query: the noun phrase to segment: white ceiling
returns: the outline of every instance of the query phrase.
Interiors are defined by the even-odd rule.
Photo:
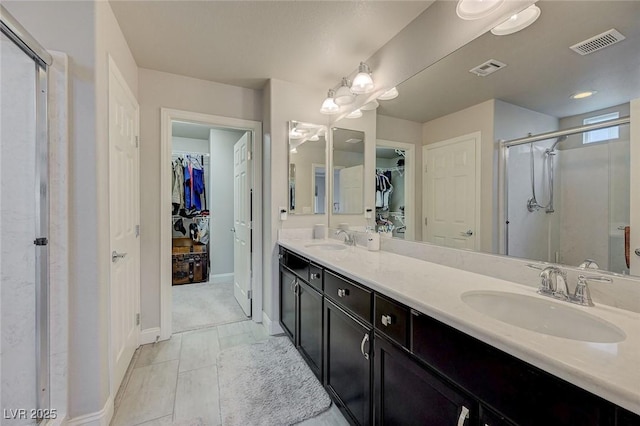
[[[356,130],[337,128],[333,128],[333,147],[334,151],[343,151],[359,153],[364,153],[364,139],[365,137],[364,132]],[[347,140],[352,140],[352,142],[347,142]]]
[[[624,103],[640,96],[640,1],[537,1],[542,13],[539,19],[530,27],[516,34],[500,37],[487,33],[398,86],[400,97],[390,101],[381,101],[377,113],[423,123],[493,98],[557,117],[576,115]],[[627,39],[609,47],[585,56],[580,56],[568,47],[613,28],[619,30]],[[506,67],[486,77],[476,77],[468,70],[492,58],[505,63]],[[570,95],[582,90],[598,90],[597,94],[590,98],[579,100],[570,99]]]
[[[262,87],[269,77],[327,89],[339,83],[341,77],[354,71],[361,60],[366,60],[430,5],[431,1],[167,1],[110,0],[112,8],[137,63],[141,67],[255,89]]]
[[[172,136],[194,139],[209,140],[210,136],[210,130],[215,129],[222,132],[236,133],[239,137],[245,132],[240,130],[224,129],[201,124],[176,121],[172,121]]]

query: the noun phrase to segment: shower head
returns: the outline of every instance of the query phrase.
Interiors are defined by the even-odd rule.
[[[554,153],[555,151],[556,146],[561,142],[567,139],[567,137],[568,136],[564,135],[557,138],[557,139],[552,146],[548,151],[550,153]]]

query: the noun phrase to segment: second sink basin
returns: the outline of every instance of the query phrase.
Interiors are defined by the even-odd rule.
[[[593,315],[563,304],[541,298],[514,293],[495,291],[473,291],[462,294],[461,299],[468,305],[475,310],[500,321],[539,333],[580,341],[599,343],[616,343],[625,340],[626,336],[624,332],[614,325]]]
[[[314,244],[309,244],[304,247],[311,248],[318,248],[324,250],[336,251],[339,250],[344,250],[348,247],[344,244],[334,243],[312,243]]]

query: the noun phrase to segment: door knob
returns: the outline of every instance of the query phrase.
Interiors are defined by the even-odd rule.
[[[469,229],[465,232],[460,232],[461,237],[462,236],[466,236],[469,237],[473,235],[473,231]]]
[[[236,232],[235,228],[231,228],[230,231],[235,233]]]
[[[114,263],[118,261],[120,259],[126,257],[127,253],[119,253],[114,250],[112,253],[112,262]]]
[[[640,256],[640,248],[636,248],[638,249],[634,249],[636,250],[634,251],[637,256]]]

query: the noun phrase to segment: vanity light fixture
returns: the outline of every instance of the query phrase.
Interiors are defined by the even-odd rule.
[[[597,93],[597,91],[593,90],[589,91],[585,91],[576,93],[572,95],[571,96],[572,99],[582,99],[590,97]]]
[[[363,62],[361,62],[358,69],[358,73],[355,77],[351,86],[351,91],[355,94],[364,94],[372,92],[374,88],[374,83],[371,75],[371,71],[368,65]]]
[[[495,35],[500,36],[512,34],[522,30],[535,22],[539,17],[541,13],[540,8],[535,5],[531,5],[526,9],[516,14],[512,15],[509,19],[495,27],[490,31]]]
[[[373,100],[361,106],[360,109],[364,111],[374,110],[378,108],[379,107],[379,103],[375,100]]]
[[[461,19],[468,20],[474,20],[483,18],[491,14],[501,6],[504,0],[459,0],[456,9],[457,14]]]
[[[382,101],[391,100],[397,98],[399,94],[397,89],[398,88],[394,87],[387,91],[377,98],[379,100],[384,100]]]
[[[337,90],[335,94],[334,100],[337,105],[341,106],[350,104],[354,102],[355,98],[354,94],[351,92],[349,80],[345,77],[342,78],[341,86]]]
[[[361,110],[359,109],[357,109],[355,110],[346,116],[346,118],[353,119],[359,118],[362,117],[363,114]]]
[[[319,141],[319,135],[317,134],[315,134],[309,138],[309,141],[314,141],[312,142]]]
[[[333,89],[330,89],[326,98],[321,106],[320,113],[324,114],[329,115],[335,114],[339,112],[339,106],[334,102],[335,93]]]
[[[290,148],[290,153],[295,154],[298,152],[296,147],[295,147],[291,149]]]

